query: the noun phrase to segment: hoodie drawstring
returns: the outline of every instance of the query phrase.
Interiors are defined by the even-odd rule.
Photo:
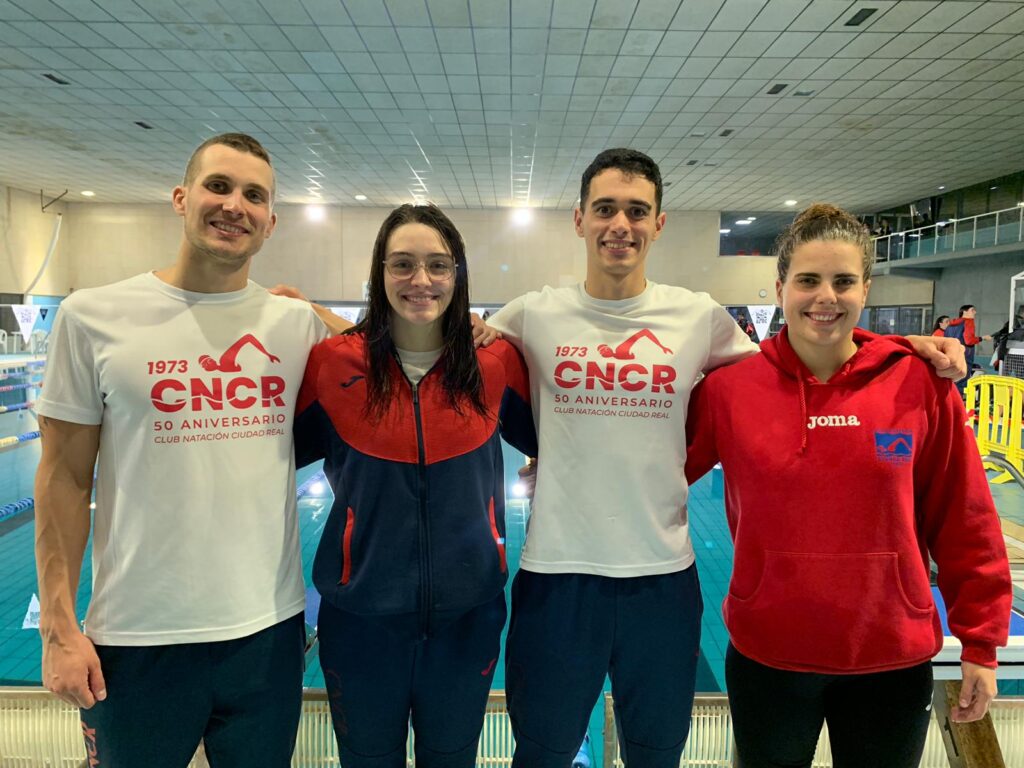
[[[807,427],[808,421],[804,378],[798,373],[797,378],[800,407],[801,429],[801,445],[797,455],[804,455],[808,441],[808,429]]]

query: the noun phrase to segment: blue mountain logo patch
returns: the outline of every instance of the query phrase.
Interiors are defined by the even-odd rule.
[[[894,464],[901,464],[909,462],[913,456],[913,435],[908,432],[875,432],[875,442],[876,458]]]

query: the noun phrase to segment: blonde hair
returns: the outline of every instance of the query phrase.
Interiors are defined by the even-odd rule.
[[[799,214],[777,240],[775,246],[778,279],[784,283],[787,277],[793,252],[800,245],[817,240],[846,242],[858,248],[862,252],[863,280],[870,279],[874,257],[868,228],[853,215],[839,207],[826,203],[814,203]]]

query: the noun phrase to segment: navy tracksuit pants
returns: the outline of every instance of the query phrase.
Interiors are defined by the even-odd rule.
[[[500,635],[507,614],[503,591],[496,598],[430,630],[425,638],[419,633],[419,615],[379,618],[344,612],[324,601],[320,608],[318,627],[320,655],[342,765],[346,768],[405,768],[408,727],[411,720],[415,736],[415,755],[417,768],[471,768],[474,764],[489,691],[499,653]]]
[[[699,649],[702,602],[696,565],[683,571],[662,575],[622,578],[577,574],[544,574],[520,570],[512,588],[512,615],[506,649],[507,702],[517,744],[513,768],[568,768],[586,732],[589,717],[603,686],[606,674],[610,676],[622,755],[627,768],[677,768],[689,730]]]

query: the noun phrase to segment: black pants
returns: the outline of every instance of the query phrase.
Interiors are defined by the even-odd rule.
[[[202,738],[212,768],[248,768],[252,766],[287,768],[291,762],[302,705],[303,648],[305,640],[304,617],[300,614],[254,634],[236,640],[156,646],[96,646],[107,688],[108,698],[81,712],[87,754],[102,768],[183,768],[188,765]]]
[[[848,675],[832,675],[786,671],[768,667],[743,656],[730,644],[727,651],[725,672],[740,768],[808,768],[811,764],[823,722],[827,722],[834,768],[917,768],[923,752],[931,710],[933,688],[931,663],[894,671]]]
[[[512,617],[506,645],[507,704],[517,744],[512,768],[568,768],[586,732],[590,715],[608,674],[611,680],[622,755],[627,768],[678,768],[690,725],[703,607],[696,565],[682,571],[663,575],[621,578],[581,574],[546,574],[519,570],[512,589]]]
[[[386,621],[342,611],[325,601],[321,603],[318,626],[321,664],[330,701],[332,719],[342,764],[346,768],[405,768],[407,736],[410,716],[414,732],[416,766],[423,768],[470,768],[475,765],[480,732],[500,647],[500,635],[507,614],[503,591],[495,599],[472,609],[423,638],[394,621]],[[414,630],[420,618],[412,614],[408,623]]]

